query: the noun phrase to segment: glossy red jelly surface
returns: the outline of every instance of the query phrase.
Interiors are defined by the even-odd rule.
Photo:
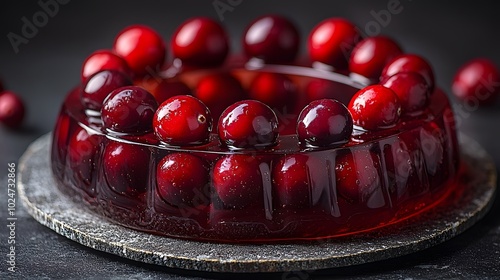
[[[97,212],[124,226],[161,235],[204,241],[249,243],[290,242],[328,238],[370,230],[400,221],[432,207],[454,190],[459,158],[453,113],[446,95],[439,88],[430,96],[429,106],[419,115],[402,116],[397,124],[382,130],[365,131],[355,128],[345,144],[323,147],[313,147],[301,143],[295,131],[302,106],[287,112],[277,112],[279,135],[271,146],[239,149],[226,145],[213,129],[208,140],[195,145],[173,146],[159,140],[152,130],[139,134],[114,133],[103,128],[100,114],[86,110],[80,98],[82,85],[69,93],[62,107],[53,135],[52,164],[54,174],[64,192],[79,198]],[[353,96],[362,86],[353,87],[347,76],[298,66],[272,67],[252,70],[239,66],[210,71],[180,72],[172,79],[182,82],[192,90],[208,75],[231,74],[240,84],[244,92],[248,92],[252,82],[261,72],[273,72],[285,75],[295,86],[299,101],[308,99],[308,85],[315,81],[328,81],[345,96]],[[213,123],[218,124],[218,117],[214,116]],[[241,100],[249,98],[241,95]]]

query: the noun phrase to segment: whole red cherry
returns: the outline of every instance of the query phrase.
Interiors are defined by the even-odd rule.
[[[227,73],[213,73],[207,75],[200,79],[194,92],[194,96],[201,100],[209,108],[214,120],[218,120],[220,115],[227,107],[236,102],[245,99],[247,96],[239,81],[231,75]]]
[[[212,128],[212,119],[210,111],[205,104],[195,97],[185,95],[183,96],[175,96],[168,99],[162,103],[156,112],[153,119],[153,126],[156,136],[162,141],[170,145],[178,146],[182,146],[202,144],[207,142]]]
[[[11,91],[5,91],[0,94],[0,122],[7,127],[13,129],[19,127],[22,123],[25,116],[25,106],[23,100],[15,93]]]
[[[225,60],[229,51],[229,46],[228,37],[222,26],[217,22],[212,19],[204,17],[197,17],[188,20],[179,26],[174,35],[172,41],[172,50],[175,58],[181,59],[182,63],[189,66],[208,67],[216,67],[222,64]]]
[[[493,104],[500,93],[500,73],[497,67],[489,59],[479,58],[470,61],[463,65],[457,72],[454,77],[452,85],[452,90],[456,98],[462,102],[471,103],[472,107],[476,104],[482,105]]]
[[[383,36],[367,37],[358,43],[351,54],[349,62],[349,70],[353,73],[357,74],[372,80],[376,79],[378,80],[385,66],[390,60],[399,55],[402,54],[402,50],[397,43],[388,37]]]
[[[237,102],[227,108],[222,114],[218,123],[218,133],[221,141],[231,148],[253,148],[270,146],[275,144],[278,136],[278,121],[275,113],[270,107],[259,101],[255,100],[246,100]]]
[[[338,155],[336,161],[335,171],[337,194],[350,203],[357,203],[366,205],[371,208],[375,208],[383,206],[385,202],[382,190],[382,180],[379,171],[380,161],[377,155],[369,150],[361,149],[357,149]]]
[[[128,64],[123,58],[108,50],[99,50],[92,53],[84,62],[82,66],[81,73],[81,79],[82,83],[86,82],[88,78],[98,72],[105,70],[114,70],[122,73],[129,77],[134,76]]]
[[[124,143],[113,141],[109,141],[105,146],[103,154],[103,168],[104,176],[110,188],[118,194],[135,197],[146,192],[148,185],[148,176],[150,173],[149,169],[151,152],[147,147],[138,145]]]
[[[398,73],[414,72],[420,74],[425,80],[431,94],[433,93],[435,85],[435,79],[433,70],[429,62],[422,57],[414,54],[404,54],[397,56],[387,63],[382,72],[380,79],[381,81],[385,80],[394,75]]]
[[[100,111],[102,107],[104,101],[109,94],[114,90],[121,87],[128,86],[132,85],[133,83],[131,79],[121,72],[113,70],[103,70],[92,75],[86,82],[81,93],[81,98],[83,103],[86,108]]]
[[[391,89],[397,95],[401,105],[402,111],[402,115],[420,115],[429,104],[430,92],[427,81],[419,74],[415,72],[400,72],[382,81],[381,85]]]
[[[293,62],[298,52],[300,39],[298,30],[296,28],[293,23],[286,18],[276,15],[267,15],[258,18],[251,23],[247,28],[243,37],[243,47],[246,55],[250,58],[254,57],[262,59],[265,63],[282,64]]]
[[[249,97],[264,103],[270,107],[278,114],[285,115],[293,112],[298,98],[298,92],[296,87],[292,81],[285,75],[277,73],[261,72],[253,80],[249,89]]]
[[[366,130],[378,130],[393,126],[397,123],[401,114],[401,106],[397,95],[392,90],[381,85],[372,85],[364,88],[358,91],[352,98],[348,108],[352,116],[354,125],[362,128]]]
[[[250,205],[254,205],[264,200],[263,191],[263,180],[260,167],[261,161],[255,157],[241,154],[225,155],[217,161],[213,168],[212,183],[216,193],[225,206],[231,208],[243,209]]]
[[[162,159],[158,165],[156,174],[157,180],[157,190],[161,198],[172,205],[179,207],[196,207],[199,202],[198,196],[203,195],[203,190],[210,181],[209,170],[209,165],[197,156],[187,153],[179,153],[170,153]]]
[[[68,147],[69,163],[72,170],[79,180],[85,183],[85,185],[89,186],[94,176],[94,171],[96,167],[96,157],[99,147],[99,137],[89,133],[84,129],[81,128],[72,134]]]
[[[101,112],[103,126],[112,131],[126,133],[142,133],[150,131],[152,126],[153,117],[158,107],[158,104],[153,96],[141,87],[133,86],[129,86],[119,88],[110,93],[104,102]]]
[[[342,70],[347,68],[349,57],[356,44],[360,39],[360,35],[355,25],[343,18],[329,18],[324,20],[314,27],[309,36],[308,41],[308,45],[309,55],[312,61],[317,61]]]
[[[165,45],[160,35],[156,31],[149,27],[144,25],[132,25],[122,30],[117,36],[114,41],[113,50],[125,60],[137,77],[141,77],[149,74],[151,76],[160,71],[165,61],[166,51]]]
[[[349,141],[353,128],[353,120],[347,108],[341,103],[332,99],[320,99],[312,102],[304,108],[300,114],[297,124],[297,135],[301,143],[315,147],[322,147],[343,145]]]

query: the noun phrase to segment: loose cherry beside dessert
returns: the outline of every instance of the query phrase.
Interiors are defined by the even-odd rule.
[[[234,148],[247,148],[266,147],[274,145],[278,136],[278,120],[273,110],[265,104],[256,100],[243,100],[235,103],[227,108],[222,114],[219,120],[218,127],[219,139],[229,147]]]
[[[150,27],[143,25],[133,25],[126,28],[119,33],[115,39],[113,47],[114,52],[123,58],[137,77],[141,77],[147,74],[152,75],[161,70],[165,60],[166,52],[165,44],[159,34]]]
[[[332,99],[320,99],[312,102],[303,109],[299,116],[297,126],[297,135],[301,143],[305,144],[309,146],[318,147],[339,146],[348,142],[350,138],[353,128],[353,120],[347,108],[341,103]]]
[[[11,91],[4,91],[0,93],[0,122],[4,125],[9,128],[16,128],[20,126],[25,116],[25,106],[23,100],[15,93]]]
[[[203,17],[197,17],[184,22],[176,31],[172,40],[172,49],[174,57],[180,59],[182,63],[189,66],[206,67],[215,67],[221,65],[225,60],[229,51],[229,44],[227,34],[221,25],[212,19]]]
[[[212,129],[212,117],[210,112],[206,105],[198,99],[192,96],[175,96],[168,99],[162,103],[154,115],[153,122],[154,131],[158,139],[169,145],[178,146],[187,146],[191,145],[202,144],[208,141],[210,133]]]
[[[500,94],[500,72],[496,66],[490,61],[486,59],[480,58],[478,59],[474,59],[466,63],[458,70],[453,79],[452,90],[456,98],[462,102],[470,102],[472,106],[491,104],[497,99]]]
[[[109,95],[104,102],[101,112],[102,121],[105,128],[111,131],[123,133],[144,133],[150,131],[152,126],[153,117],[158,107],[158,104],[153,96],[141,87],[133,86],[129,86],[116,89],[112,92]]]
[[[260,17],[252,22],[245,31],[243,37],[243,47],[246,55],[250,58],[258,58],[267,63],[278,64],[284,64],[292,62],[295,58],[298,52],[299,46],[299,34],[296,28],[292,22],[285,18],[277,15],[269,15]]]
[[[319,23],[311,32],[308,39],[308,47],[309,55],[312,61],[317,61],[331,66],[335,69],[343,70],[347,68],[348,60],[353,49],[356,44],[360,39],[360,35],[355,25],[348,21],[342,18],[329,18]]]
[[[354,125],[366,130],[378,130],[394,126],[398,121],[401,114],[401,106],[398,97],[392,90],[381,85],[372,85],[359,90],[352,98],[348,108],[352,116]]]

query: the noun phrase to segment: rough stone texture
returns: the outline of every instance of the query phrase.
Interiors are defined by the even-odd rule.
[[[91,248],[141,262],[175,268],[212,272],[278,272],[312,270],[356,265],[400,256],[424,249],[443,242],[461,233],[482,218],[491,205],[496,186],[496,172],[492,160],[477,143],[466,137],[462,137],[461,145],[463,158],[472,169],[465,177],[469,178],[462,196],[457,200],[453,199],[422,215],[369,234],[325,241],[319,241],[313,244],[245,245],[205,243],[167,238],[136,231],[114,224],[74,202],[58,190],[52,177],[49,160],[50,138],[47,134],[32,144],[20,160],[19,167],[19,193],[30,214],[39,222],[68,238]]]

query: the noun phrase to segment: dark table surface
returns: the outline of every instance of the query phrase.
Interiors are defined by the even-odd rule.
[[[115,34],[128,24],[143,23],[152,26],[168,40],[179,24],[189,17],[204,15],[220,20],[231,34],[233,51],[240,51],[239,41],[244,28],[254,18],[265,13],[280,13],[293,19],[299,27],[303,37],[322,19],[333,16],[341,16],[352,20],[366,33],[381,33],[395,37],[407,52],[421,54],[432,62],[439,86],[449,92],[452,78],[457,68],[467,60],[477,57],[487,57],[500,66],[500,48],[498,3],[483,1],[439,1],[386,0],[382,1],[265,1],[233,0],[187,1],[120,1],[101,3],[96,1],[43,0],[39,1],[5,1],[0,8],[0,76],[5,85],[22,96],[28,108],[28,115],[22,128],[15,131],[0,128],[0,223],[4,224],[0,229],[0,278],[46,278],[67,279],[72,278],[203,279],[207,278],[246,279],[276,278],[281,279],[311,279],[352,278],[389,279],[500,278],[500,203],[497,199],[488,215],[475,226],[452,240],[421,252],[394,259],[352,267],[319,271],[293,272],[265,275],[209,274],[191,271],[175,270],[143,264],[93,250],[60,236],[38,223],[18,204],[16,208],[16,251],[17,273],[8,273],[6,263],[8,250],[7,205],[7,163],[16,162],[28,145],[37,138],[51,131],[60,105],[67,91],[78,82],[81,63],[93,50],[111,47]],[[460,130],[478,141],[492,156],[498,167],[500,162],[499,136],[500,102],[485,109],[456,104],[457,119]],[[24,21],[33,22],[34,16],[40,26],[27,35],[16,51],[7,36],[11,32],[23,36]],[[234,5],[222,13],[214,7],[221,4]],[[398,13],[388,14],[388,5],[398,4]],[[51,12],[44,17],[43,3],[51,3]]]

